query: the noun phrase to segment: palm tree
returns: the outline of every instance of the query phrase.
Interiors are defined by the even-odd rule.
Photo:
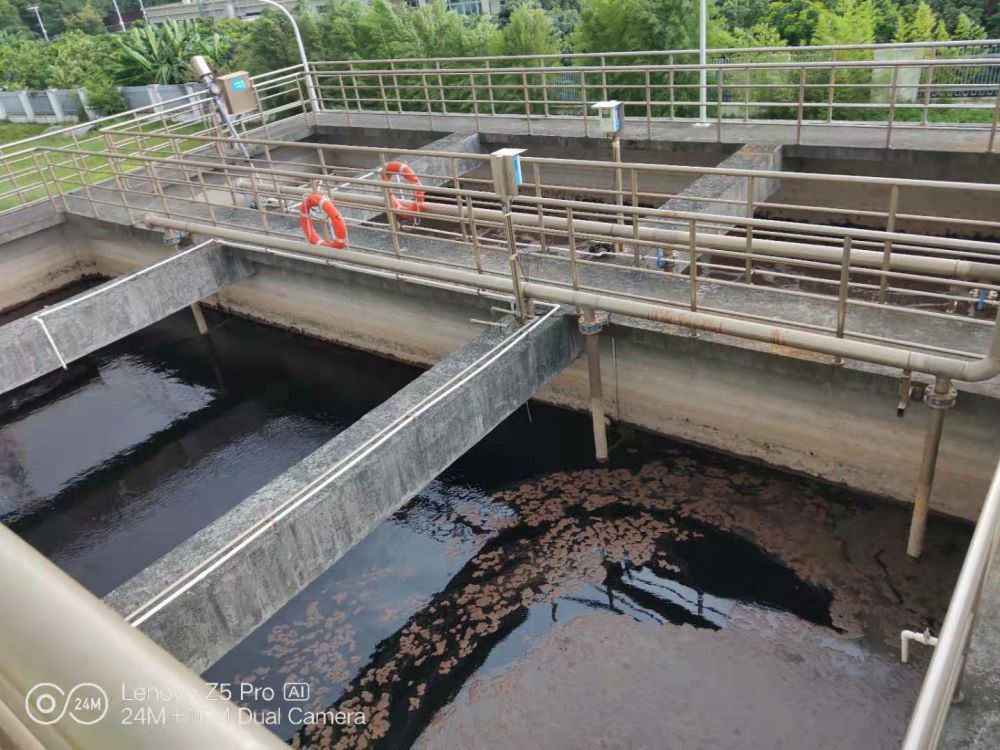
[[[191,80],[190,61],[194,55],[203,55],[215,64],[225,57],[227,45],[218,34],[205,34],[194,21],[171,21],[157,27],[143,24],[134,26],[127,32],[115,35],[117,54],[113,64],[113,75],[116,82],[123,85],[180,84]]]

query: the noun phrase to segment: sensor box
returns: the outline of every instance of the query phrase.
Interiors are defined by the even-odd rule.
[[[621,102],[616,100],[609,100],[596,103],[592,105],[592,109],[597,112],[601,132],[611,134],[619,133],[623,127],[623,106]]]
[[[240,71],[216,77],[216,81],[220,88],[226,106],[231,116],[259,110],[259,102],[250,77],[246,71]]]

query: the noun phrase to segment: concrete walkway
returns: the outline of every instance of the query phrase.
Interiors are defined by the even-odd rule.
[[[685,142],[713,142],[733,144],[758,143],[793,144],[858,148],[886,148],[887,130],[885,124],[867,123],[862,124],[807,122],[799,132],[794,122],[769,122],[753,123],[725,119],[719,129],[714,122],[709,127],[698,127],[691,121],[653,121],[648,127],[645,119],[628,118],[623,135],[627,139]],[[600,136],[597,119],[568,116],[533,117],[529,120],[523,116],[455,114],[392,114],[328,112],[316,114],[316,125],[393,128],[453,132],[483,132],[508,134],[557,135],[575,137]],[[988,126],[950,127],[896,123],[891,134],[891,148],[935,151],[984,152],[988,151],[990,130]],[[1000,149],[999,137],[994,149]]]

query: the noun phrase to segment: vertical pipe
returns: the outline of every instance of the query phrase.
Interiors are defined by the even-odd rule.
[[[586,325],[585,329],[584,342],[588,368],[590,392],[590,405],[595,446],[595,457],[600,463],[608,460],[608,451],[603,400],[603,392],[601,374],[599,330],[595,310],[586,306],[583,310],[583,320]]]
[[[932,491],[939,448],[943,430],[943,422],[946,410],[954,406],[956,393],[952,388],[950,378],[938,376],[932,388],[928,386],[925,401],[930,409],[928,430],[926,434],[907,546],[907,554],[915,559],[921,556],[925,536],[930,497]]]

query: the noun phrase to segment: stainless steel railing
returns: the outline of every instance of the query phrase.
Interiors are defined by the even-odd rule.
[[[992,334],[1000,284],[1000,244],[969,239],[754,218],[756,182],[776,179],[823,182],[841,190],[872,182],[870,178],[596,161],[523,158],[525,183],[511,214],[512,238],[493,185],[487,155],[298,143],[294,162],[282,155],[289,143],[248,137],[243,143],[258,153],[253,166],[226,154],[228,139],[206,136],[175,136],[198,146],[165,158],[161,135],[146,147],[142,130],[107,133],[109,148],[91,175],[57,175],[54,208],[136,225],[152,216],[195,224],[221,237],[227,231],[246,232],[269,245],[282,240],[309,251],[299,227],[298,206],[306,192],[329,195],[347,218],[350,250],[373,255],[419,258],[421,265],[468,270],[481,279],[508,273],[511,246],[533,282],[595,294],[613,295],[688,314],[677,318],[679,325],[728,333],[829,354],[960,379],[990,377],[992,348],[983,361],[983,344]],[[720,198],[708,213],[678,210],[669,205],[683,186],[676,177],[692,179],[703,174],[723,174],[746,182],[750,203],[727,215],[735,202]],[[400,158],[415,165],[426,196],[419,215],[393,207],[391,192],[412,194],[412,189],[380,179],[381,165]],[[902,190],[940,190],[963,196],[1000,194],[1000,186],[887,179],[878,181],[889,201]],[[960,312],[963,331],[981,331],[964,340],[943,336],[931,341],[922,329],[955,321]],[[892,329],[872,324],[867,310],[886,309],[900,317]],[[72,149],[41,149],[41,162],[73,156]],[[982,295],[983,312],[969,318],[972,291]],[[566,171],[593,175],[585,184],[562,176]],[[949,216],[923,217],[949,224]],[[803,299],[823,308],[791,304]],[[312,158],[303,163],[302,151],[312,151]]]
[[[523,120],[531,133],[533,124],[554,117],[580,118],[586,127],[592,103],[609,99],[621,100],[634,135],[644,130],[648,138],[663,124],[696,121],[703,106],[720,142],[726,125],[766,123],[791,127],[790,142],[801,143],[803,127],[842,125],[883,128],[885,147],[893,145],[894,130],[926,129],[979,131],[982,135],[975,147],[993,152],[1000,109],[996,96],[981,96],[1000,87],[1000,58],[937,57],[920,60],[873,60],[868,52],[858,51],[856,59],[829,61],[789,60],[774,52],[771,60],[741,63],[677,64],[523,65],[519,67],[453,67],[401,68],[395,63],[379,68],[317,62],[313,67],[325,108],[351,114],[381,114],[392,127],[392,115],[425,115],[432,124],[434,117],[461,116],[474,119],[478,128],[483,118],[498,116]],[[709,81],[704,97],[698,80],[704,71]]]
[[[952,596],[946,616],[911,719],[903,745],[904,750],[933,750],[938,745],[952,701],[964,671],[966,657],[975,626],[981,597],[986,578],[995,559],[1000,533],[1000,465],[998,465],[981,510],[980,515]]]
[[[54,179],[59,175],[72,174],[84,175],[103,160],[100,154],[106,147],[105,131],[123,127],[140,131],[147,143],[155,142],[156,135],[168,136],[161,144],[163,154],[188,147],[174,136],[217,133],[214,111],[210,99],[204,91],[194,93],[91,121],[70,126],[0,146],[0,213],[52,197]],[[300,65],[253,77],[261,104],[261,112],[240,119],[240,126],[252,133],[277,118],[306,111]],[[39,160],[38,148],[67,147],[76,152],[59,159],[51,159],[44,167]]]

